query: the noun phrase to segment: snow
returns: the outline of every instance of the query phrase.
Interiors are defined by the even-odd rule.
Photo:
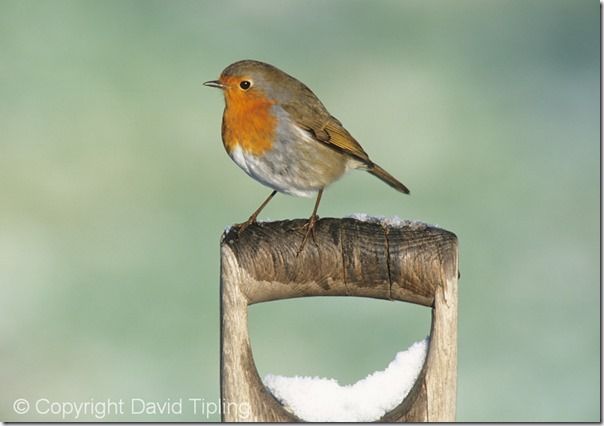
[[[365,422],[377,420],[402,402],[413,386],[424,364],[429,340],[425,339],[415,343],[405,351],[399,352],[385,370],[372,373],[365,378],[351,385],[341,385],[334,379],[314,377],[287,377],[269,374],[264,379],[264,384],[284,406],[302,420],[316,422]]]
[[[424,222],[420,221],[413,220],[403,219],[397,216],[388,217],[382,216],[372,216],[365,213],[355,213],[346,217],[353,219],[365,222],[379,224],[383,226],[396,227],[400,228],[405,227],[410,227],[413,229],[423,229],[429,226],[438,226],[436,225],[430,225]]]

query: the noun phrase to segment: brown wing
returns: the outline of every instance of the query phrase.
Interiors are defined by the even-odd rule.
[[[322,104],[314,95],[311,91],[304,86],[305,91],[301,92],[307,94],[306,102],[299,102],[287,104],[281,106],[296,123],[299,126],[311,134],[318,143],[321,143],[333,149],[346,154],[364,163],[367,167],[367,171],[402,193],[409,193],[408,188],[403,184],[383,169],[369,159],[368,155],[359,144],[342,125],[340,121],[330,115]]]
[[[312,134],[317,141],[331,148],[349,155],[367,164],[372,164],[367,154],[360,145],[341,124],[341,122],[321,108],[317,111],[310,110],[300,114],[301,110],[293,105],[282,106],[296,122],[300,127]]]

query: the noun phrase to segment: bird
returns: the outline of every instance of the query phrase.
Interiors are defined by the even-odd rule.
[[[224,147],[232,160],[251,177],[273,190],[270,194],[245,222],[237,225],[239,235],[257,221],[257,217],[277,192],[295,196],[308,197],[317,196],[311,216],[303,227],[305,231],[298,253],[302,250],[311,235],[314,242],[318,209],[324,189],[351,169],[365,170],[401,193],[408,194],[410,189],[370,159],[359,143],[346,129],[338,119],[331,115],[313,91],[300,81],[273,65],[255,60],[246,59],[231,63],[221,73],[219,79],[205,82],[205,86],[217,88],[223,91],[225,102],[222,120],[221,134]]]

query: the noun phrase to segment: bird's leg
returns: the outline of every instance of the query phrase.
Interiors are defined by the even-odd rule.
[[[274,196],[277,192],[275,189],[268,197],[259,207],[249,218],[248,220],[240,224],[236,225],[238,228],[238,233],[241,234],[247,227],[256,222],[257,217],[259,214],[270,201]]]
[[[307,223],[301,228],[306,230],[304,237],[300,246],[296,254],[299,255],[304,247],[310,235],[314,243],[316,244],[315,237],[315,226],[318,219],[317,211],[319,206],[323,190],[324,189],[320,189],[318,193],[314,208],[312,214]]]

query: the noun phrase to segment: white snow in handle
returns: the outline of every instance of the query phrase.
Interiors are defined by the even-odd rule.
[[[264,384],[283,405],[302,420],[318,422],[364,422],[377,420],[402,402],[413,386],[423,366],[427,353],[429,338],[415,343],[405,351],[399,352],[385,370],[372,373],[365,378],[351,385],[340,386],[335,379],[312,377],[287,377],[269,374],[264,377]]]

